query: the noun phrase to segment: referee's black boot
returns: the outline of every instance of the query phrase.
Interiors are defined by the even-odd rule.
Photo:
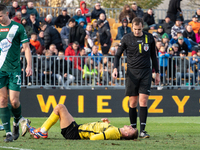
[[[142,132],[141,130],[139,137],[142,138],[150,138],[150,136],[151,135],[147,134],[147,132],[143,130]]]

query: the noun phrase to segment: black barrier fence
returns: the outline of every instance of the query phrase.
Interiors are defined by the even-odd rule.
[[[129,98],[124,95],[124,90],[63,90],[39,89],[22,89],[20,99],[22,107],[22,115],[25,117],[48,117],[54,108],[58,103],[66,105],[70,113],[75,117],[127,117],[129,108],[128,107],[128,102]],[[148,108],[149,116],[198,116],[200,113],[200,100],[199,91],[195,90],[161,90],[163,91],[152,90],[149,97]]]

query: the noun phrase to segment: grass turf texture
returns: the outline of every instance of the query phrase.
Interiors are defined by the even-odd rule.
[[[200,144],[199,146],[200,138],[199,133],[200,121],[200,117],[149,117],[147,123],[146,132],[147,130],[151,137],[148,139],[139,139],[134,141],[132,140],[111,140],[101,141],[79,140],[65,140],[60,133],[59,120],[49,131],[49,135],[47,139],[32,139],[29,133],[27,133],[24,138],[20,136],[18,140],[10,143],[4,143],[4,139],[5,131],[0,131],[0,149],[4,149],[3,146],[10,147],[26,149],[44,150],[48,149],[49,150],[61,150],[65,149],[74,150],[103,150],[101,149],[108,150],[113,149],[113,150],[147,149],[160,149],[158,150],[165,149],[175,150],[179,149],[181,150],[186,149],[195,150],[200,149]],[[127,118],[109,118],[111,124],[117,127],[121,127],[126,124],[129,124],[129,120],[127,116]],[[36,128],[40,127],[47,118],[29,118],[31,121],[31,125]],[[76,122],[80,124],[89,122],[100,121],[101,118],[75,118]]]

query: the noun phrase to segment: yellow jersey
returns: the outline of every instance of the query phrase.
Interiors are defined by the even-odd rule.
[[[80,138],[82,139],[99,140],[119,140],[122,136],[119,128],[116,127],[110,124],[102,122],[93,122],[91,123],[83,124],[79,126],[78,130]]]

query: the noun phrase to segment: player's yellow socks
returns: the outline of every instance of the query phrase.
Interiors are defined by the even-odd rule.
[[[55,112],[52,112],[48,119],[44,122],[41,128],[42,133],[43,132],[46,132],[58,121],[59,117],[59,116],[54,113]]]

